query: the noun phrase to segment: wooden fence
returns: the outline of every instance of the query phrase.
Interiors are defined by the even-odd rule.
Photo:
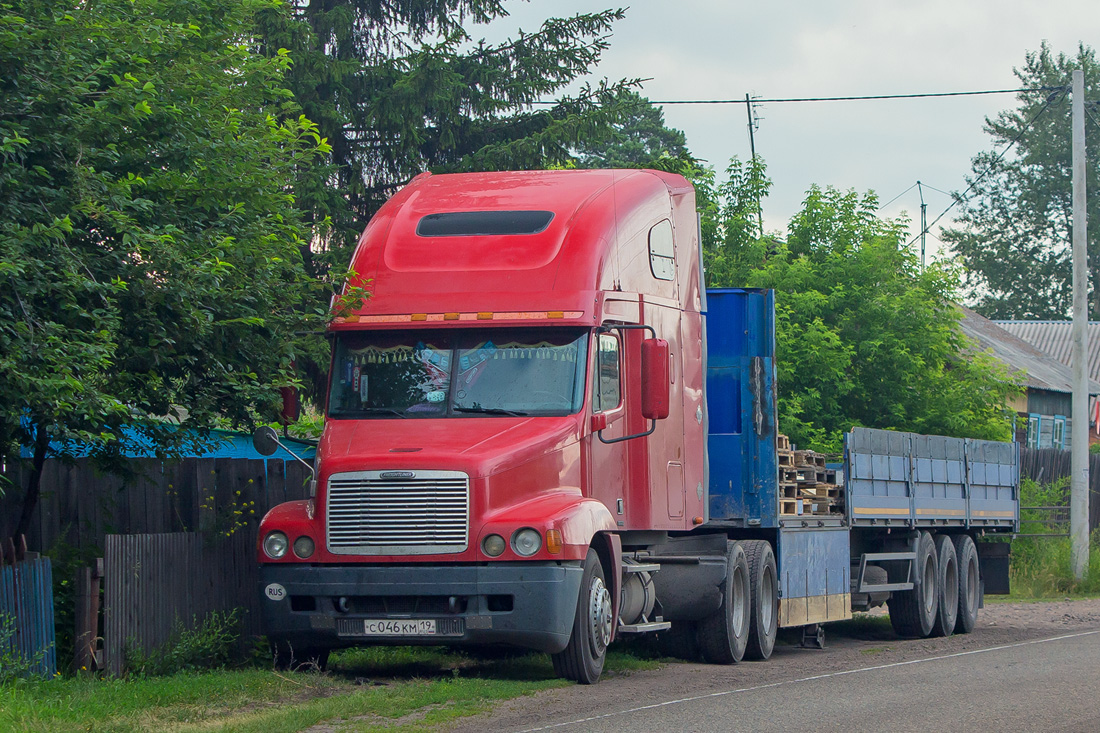
[[[52,678],[56,671],[56,656],[51,564],[49,558],[39,558],[17,561],[14,565],[5,565],[0,560],[0,659],[26,667],[26,673],[45,678]]]
[[[104,551],[107,534],[137,534],[197,531],[212,538],[256,528],[262,515],[270,508],[285,501],[307,497],[309,471],[297,461],[218,458],[194,458],[168,463],[153,459],[135,459],[129,462],[130,476],[98,473],[89,458],[67,463],[48,459],[43,474],[41,497],[26,536],[29,549],[45,553],[59,541],[74,548]],[[22,490],[30,471],[29,462],[8,462],[4,474],[17,488],[7,490],[0,499],[0,538],[12,536],[21,510]]]
[[[1021,447],[1020,453],[1021,475],[1032,479],[1040,483],[1048,484],[1071,475],[1070,460],[1071,456],[1070,451],[1057,449],[1036,449]],[[1089,524],[1090,532],[1100,526],[1100,454],[1089,454]]]
[[[226,613],[234,609],[242,609],[242,643],[262,633],[259,623],[258,565],[255,560],[255,533],[238,532],[212,540],[198,533],[174,533],[131,535],[107,535],[104,581],[104,667],[116,675],[124,671],[127,648],[135,648],[147,653],[159,648],[181,627],[190,628],[214,611]]]
[[[42,483],[42,495],[26,537],[29,548],[43,552],[59,544],[104,555],[104,663],[117,672],[121,667],[124,647],[132,638],[147,654],[172,634],[178,621],[188,627],[211,611],[243,608],[242,627],[244,639],[259,633],[256,549],[259,520],[268,509],[285,501],[308,498],[309,471],[298,461],[234,459],[188,459],[170,464],[150,459],[134,459],[130,477],[99,474],[90,461],[82,459],[70,464],[47,460]],[[97,598],[76,598],[75,638],[78,658],[88,659],[98,636],[95,615]],[[21,489],[15,489],[0,497],[0,537],[10,536],[20,513]],[[29,465],[8,464],[5,475],[19,488],[28,475]],[[82,575],[92,575],[87,569],[77,573],[77,586]]]

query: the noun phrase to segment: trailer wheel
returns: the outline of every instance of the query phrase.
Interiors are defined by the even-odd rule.
[[[584,684],[592,684],[598,681],[603,669],[612,630],[612,602],[610,592],[606,586],[603,567],[595,551],[590,548],[587,552],[571,637],[566,647],[562,652],[552,655],[553,667],[558,676]]]
[[[727,542],[727,575],[722,588],[722,606],[715,613],[699,622],[698,640],[703,659],[707,662],[717,664],[730,664],[739,662],[743,658],[748,642],[749,621],[751,615],[748,565],[744,549],[739,542]]]
[[[953,539],[956,554],[958,574],[958,611],[955,631],[959,633],[970,633],[976,624],[980,599],[980,572],[979,561],[975,544],[969,535],[957,535]]]
[[[916,558],[914,563],[916,587],[909,591],[893,592],[888,602],[889,614],[892,626],[897,634],[904,637],[926,637],[930,635],[937,615],[938,585],[939,575],[935,544],[928,532],[921,532],[917,545]]]
[[[774,552],[769,542],[762,540],[752,540],[741,543],[745,550],[749,571],[750,606],[751,610],[748,641],[744,657],[751,660],[765,660],[769,658],[774,648],[778,627],[778,587],[776,562]]]
[[[931,636],[949,636],[955,630],[959,607],[959,574],[955,547],[949,535],[937,534],[934,539],[939,571],[937,613]]]

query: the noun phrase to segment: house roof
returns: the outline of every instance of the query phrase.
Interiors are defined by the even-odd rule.
[[[960,324],[961,330],[978,344],[982,350],[987,350],[1013,372],[1026,374],[1026,386],[1031,389],[1065,393],[1072,393],[1072,371],[1068,366],[992,321],[964,307],[959,306],[962,313]],[[1089,379],[1089,395],[1100,395],[1100,382]]]
[[[1008,332],[1024,340],[1072,369],[1073,338],[1072,333],[1072,321],[1023,321],[999,320],[994,322]],[[1100,381],[1100,321],[1090,321],[1088,325],[1088,374],[1091,379]]]

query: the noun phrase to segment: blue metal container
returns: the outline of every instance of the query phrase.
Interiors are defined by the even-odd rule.
[[[775,349],[774,291],[753,289],[714,289],[707,291],[706,334],[709,483],[709,518],[711,522],[754,527],[777,527],[778,485]]]

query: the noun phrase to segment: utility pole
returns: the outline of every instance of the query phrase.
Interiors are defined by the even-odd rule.
[[[1087,224],[1085,163],[1084,78],[1082,69],[1072,72],[1072,203],[1073,319],[1072,323],[1073,341],[1072,357],[1073,361],[1070,530],[1073,573],[1077,580],[1083,580],[1089,561],[1088,529],[1089,519],[1089,485],[1088,446],[1089,434],[1087,356],[1087,294],[1088,282],[1086,240]]]
[[[921,203],[920,214],[920,222],[921,232],[920,236],[921,246],[921,271],[925,269],[926,238],[927,228],[926,213],[927,215],[927,205],[924,200],[921,182],[917,181],[918,192],[920,196]]]
[[[754,137],[754,133],[757,123],[754,117],[752,104],[749,93],[746,93],[745,98],[748,121],[748,129],[750,141],[751,161],[754,168],[756,161],[756,157]],[[759,236],[762,238],[764,234],[762,215],[762,206],[759,194],[759,190],[757,187],[757,210],[758,216]]]

